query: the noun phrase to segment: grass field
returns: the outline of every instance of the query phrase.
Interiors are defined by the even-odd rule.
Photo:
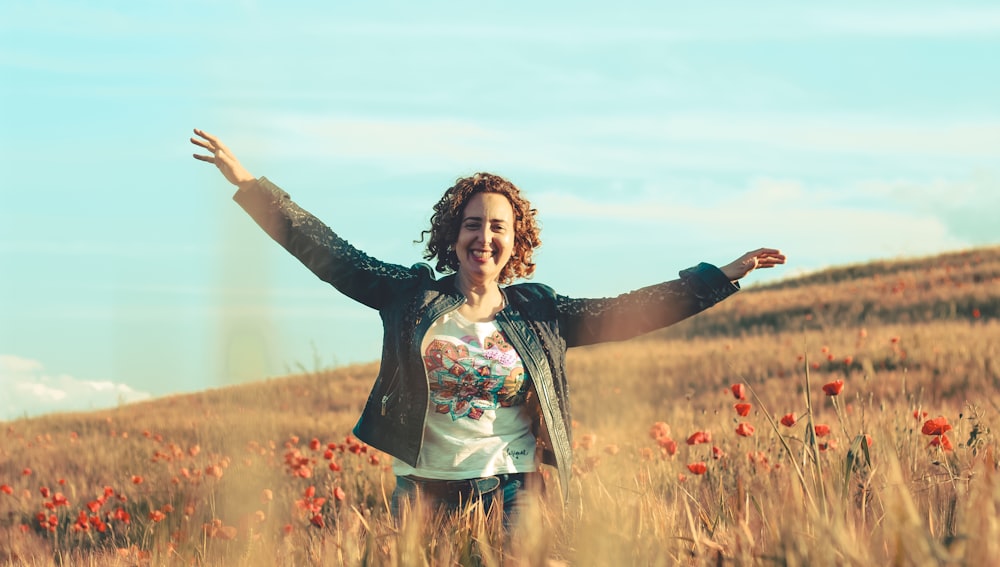
[[[1000,247],[932,257],[850,266],[745,291],[692,320],[636,340],[572,351],[568,360],[574,421],[575,471],[567,503],[551,485],[509,539],[501,535],[496,519],[475,512],[438,518],[414,509],[399,526],[387,515],[386,500],[393,487],[391,459],[349,436],[378,367],[374,364],[345,367],[87,413],[54,415],[3,423],[0,440],[0,562],[9,565],[467,565],[475,554],[484,565],[987,565],[1000,563],[1000,480],[996,429],[1000,424]]]

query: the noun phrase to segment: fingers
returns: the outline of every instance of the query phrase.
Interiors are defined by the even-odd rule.
[[[221,145],[219,140],[217,137],[195,127],[194,132],[195,134],[203,138],[215,146]]]
[[[780,252],[780,250],[772,248],[762,248],[747,254],[752,256],[756,265],[755,268],[771,268],[785,263],[786,259],[786,256]]]
[[[201,161],[218,165],[216,159],[221,154],[226,153],[226,147],[220,142],[218,138],[202,130],[195,128],[194,133],[202,139],[191,137],[190,139],[191,143],[211,152],[212,156],[193,154],[193,157]]]

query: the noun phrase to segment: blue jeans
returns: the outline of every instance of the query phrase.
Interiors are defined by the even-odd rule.
[[[504,528],[508,530],[517,517],[519,506],[526,496],[529,480],[540,477],[540,473],[511,473],[496,475],[500,486],[482,495],[473,490],[453,494],[449,491],[441,491],[435,489],[439,483],[435,482],[426,483],[406,477],[396,477],[396,486],[392,494],[390,506],[393,517],[398,521],[404,501],[409,500],[412,505],[419,495],[423,503],[434,509],[452,513],[469,504],[475,504],[482,500],[484,512],[489,513],[497,502],[502,502]]]

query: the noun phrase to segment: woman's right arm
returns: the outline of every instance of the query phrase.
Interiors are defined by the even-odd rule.
[[[194,154],[195,159],[216,165],[227,180],[239,188],[233,199],[242,206],[265,232],[298,259],[318,277],[353,299],[375,309],[380,309],[400,288],[401,283],[415,281],[419,271],[410,268],[382,262],[367,255],[351,245],[313,215],[293,202],[288,194],[265,178],[255,179],[217,138],[196,128],[195,132],[201,139],[191,137],[191,142],[211,152],[212,157]]]

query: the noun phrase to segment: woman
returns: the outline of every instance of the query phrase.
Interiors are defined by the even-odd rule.
[[[705,263],[681,272],[680,278],[607,299],[575,299],[556,294],[550,287],[532,283],[510,284],[533,273],[532,252],[540,243],[534,210],[514,185],[501,177],[482,173],[456,181],[434,208],[425,258],[447,276],[437,279],[428,263],[406,267],[377,261],[350,245],[265,178],[253,177],[216,137],[197,129],[190,142],[212,153],[193,157],[215,165],[237,189],[234,198],[271,237],[317,275],[351,298],[379,311],[385,329],[380,371],[354,432],[358,438],[393,457],[397,483],[391,502],[396,514],[402,501],[417,492],[448,508],[481,500],[487,507],[500,500],[508,512],[544,462],[556,467],[564,498],[571,469],[571,422],[564,363],[566,348],[601,342],[623,340],[670,325],[713,305],[740,289],[736,282],[753,270],[784,264],[785,258],[777,249],[763,248],[747,253],[720,269]]]

